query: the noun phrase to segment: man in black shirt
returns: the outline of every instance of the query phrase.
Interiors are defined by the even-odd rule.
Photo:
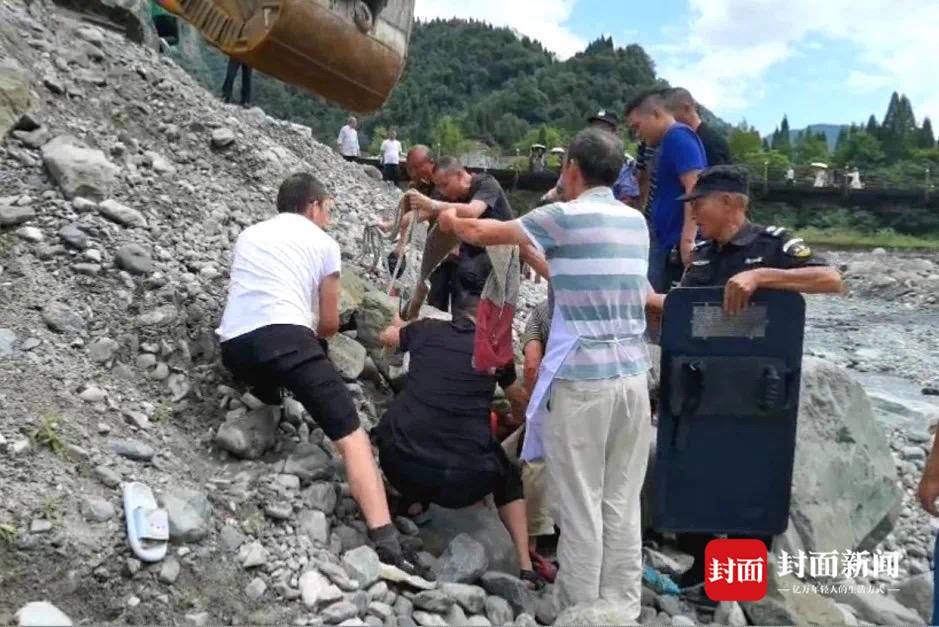
[[[693,129],[698,135],[705,149],[708,166],[729,165],[732,159],[728,142],[720,133],[702,121],[698,111],[698,105],[688,90],[680,87],[666,90],[665,97],[666,106],[678,122],[685,124]]]
[[[435,219],[444,209],[455,208],[459,217],[493,219],[504,221],[514,220],[516,216],[502,187],[494,177],[486,173],[470,174],[458,159],[444,156],[436,165],[433,178],[436,188],[434,196],[429,196],[416,189],[409,190],[406,197],[410,207],[419,211],[420,219]],[[429,304],[447,312],[449,302],[456,292],[455,279],[458,269],[471,264],[476,275],[487,277],[491,267],[485,248],[462,243],[459,249],[459,257],[454,264],[448,266],[449,293],[442,293],[439,285],[428,299]],[[481,283],[477,295],[481,294]]]
[[[528,546],[526,506],[520,469],[510,462],[492,433],[489,419],[490,409],[497,383],[502,387],[513,406],[513,413],[524,415],[527,393],[516,377],[514,364],[493,374],[480,374],[472,364],[475,333],[475,313],[479,300],[473,293],[477,279],[461,273],[459,279],[460,289],[453,299],[454,322],[424,319],[402,327],[399,319],[381,334],[384,346],[410,353],[410,365],[403,391],[397,396],[373,433],[378,446],[381,466],[389,482],[401,494],[403,505],[398,508],[401,515],[416,515],[433,503],[446,508],[461,509],[472,505],[491,494],[515,546],[523,580],[540,587],[541,579],[533,572]]]

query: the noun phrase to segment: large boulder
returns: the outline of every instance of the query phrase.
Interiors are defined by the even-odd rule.
[[[0,59],[0,141],[4,138],[9,131],[14,128],[23,114],[30,110],[34,103],[34,99],[30,87],[30,82],[28,76],[21,66],[14,60],[10,58]]]
[[[823,360],[808,357],[803,360],[802,383],[792,493],[790,534],[804,550],[817,551],[848,550],[856,548],[871,548],[888,533],[902,496],[892,454],[883,431],[875,421],[870,402],[863,388],[844,369]]]
[[[219,427],[215,437],[215,442],[218,447],[244,459],[258,459],[274,444],[277,430],[277,425],[269,409],[263,407],[239,417],[228,420]]]
[[[438,581],[456,584],[465,584],[474,583],[488,570],[489,562],[485,547],[468,534],[463,533],[456,536],[449,544],[438,562]]]
[[[367,352],[364,346],[343,334],[336,334],[328,339],[330,360],[344,380],[355,381],[360,377],[365,367]]]
[[[768,587],[766,596],[759,601],[740,603],[751,624],[760,625],[830,625],[843,623],[843,617],[835,602],[808,589],[802,582],[791,575],[778,577],[776,565],[771,562],[767,569]]]
[[[73,198],[78,196],[100,200],[107,196],[115,181],[119,168],[109,161],[102,151],[91,148],[73,136],[67,135],[60,135],[46,143],[41,150],[44,163],[50,174],[67,198]]]
[[[344,325],[349,323],[355,313],[361,305],[365,294],[367,290],[367,286],[360,276],[349,270],[344,270],[341,274],[341,291],[339,307],[340,313],[340,322]]]
[[[356,319],[359,341],[369,348],[379,348],[379,334],[390,325],[397,310],[397,301],[382,292],[373,290],[366,293],[356,314]]]
[[[519,566],[512,541],[494,508],[487,506],[474,506],[460,510],[450,510],[432,506],[431,510],[432,516],[428,524],[420,528],[426,550],[435,555],[442,555],[454,539],[461,534],[467,535],[484,547],[489,562],[488,569],[510,573],[518,573]],[[469,583],[466,578],[449,580]]]
[[[923,624],[923,619],[914,611],[902,605],[894,599],[884,594],[871,594],[863,592],[851,592],[853,593],[834,595],[836,599],[854,609],[859,619],[877,625],[910,625]]]
[[[931,572],[912,576],[899,584],[895,599],[904,606],[913,609],[918,612],[924,621],[932,621],[934,588],[933,576]]]

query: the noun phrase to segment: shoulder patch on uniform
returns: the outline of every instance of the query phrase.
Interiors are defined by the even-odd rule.
[[[792,238],[785,242],[782,247],[783,252],[793,257],[800,258],[806,258],[811,256],[812,252],[809,246],[805,244],[804,240],[801,238]]]

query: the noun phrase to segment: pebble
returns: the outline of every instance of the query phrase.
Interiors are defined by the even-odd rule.
[[[121,439],[119,440],[111,440],[109,443],[110,450],[117,455],[136,461],[149,461],[154,457],[155,453],[154,449],[150,446],[138,440],[128,439]]]
[[[247,569],[258,567],[267,563],[269,556],[268,552],[260,542],[253,542],[242,547],[240,558],[243,567]]]
[[[81,505],[81,513],[86,520],[99,523],[108,521],[115,516],[115,509],[107,500],[99,496],[87,495],[82,498]]]
[[[43,233],[39,228],[30,226],[28,227],[22,227],[16,230],[15,234],[22,239],[29,242],[36,243],[43,241],[44,237]]]
[[[16,624],[20,627],[70,627],[74,624],[67,615],[51,603],[47,601],[29,602],[19,609],[15,614]]]
[[[107,393],[103,390],[95,386],[89,386],[79,394],[79,398],[84,401],[90,403],[96,403],[104,401],[107,397]]]
[[[179,561],[173,557],[166,558],[161,567],[159,574],[159,580],[165,584],[174,584],[179,576],[181,568]]]
[[[265,514],[269,517],[275,520],[287,520],[293,517],[293,509],[291,503],[288,501],[275,501],[266,505],[265,510]]]
[[[255,601],[264,595],[267,589],[267,585],[261,577],[256,577],[246,586],[245,593],[248,598]]]
[[[52,530],[52,523],[45,519],[34,519],[31,524],[30,529],[30,533],[35,534],[47,533]]]

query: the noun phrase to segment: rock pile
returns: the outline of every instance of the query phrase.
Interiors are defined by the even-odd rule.
[[[844,273],[851,294],[866,298],[878,298],[903,304],[911,307],[934,306],[939,302],[939,267],[932,259],[912,254],[888,254],[882,249],[876,249],[872,252],[854,253],[837,253],[836,259]]]

